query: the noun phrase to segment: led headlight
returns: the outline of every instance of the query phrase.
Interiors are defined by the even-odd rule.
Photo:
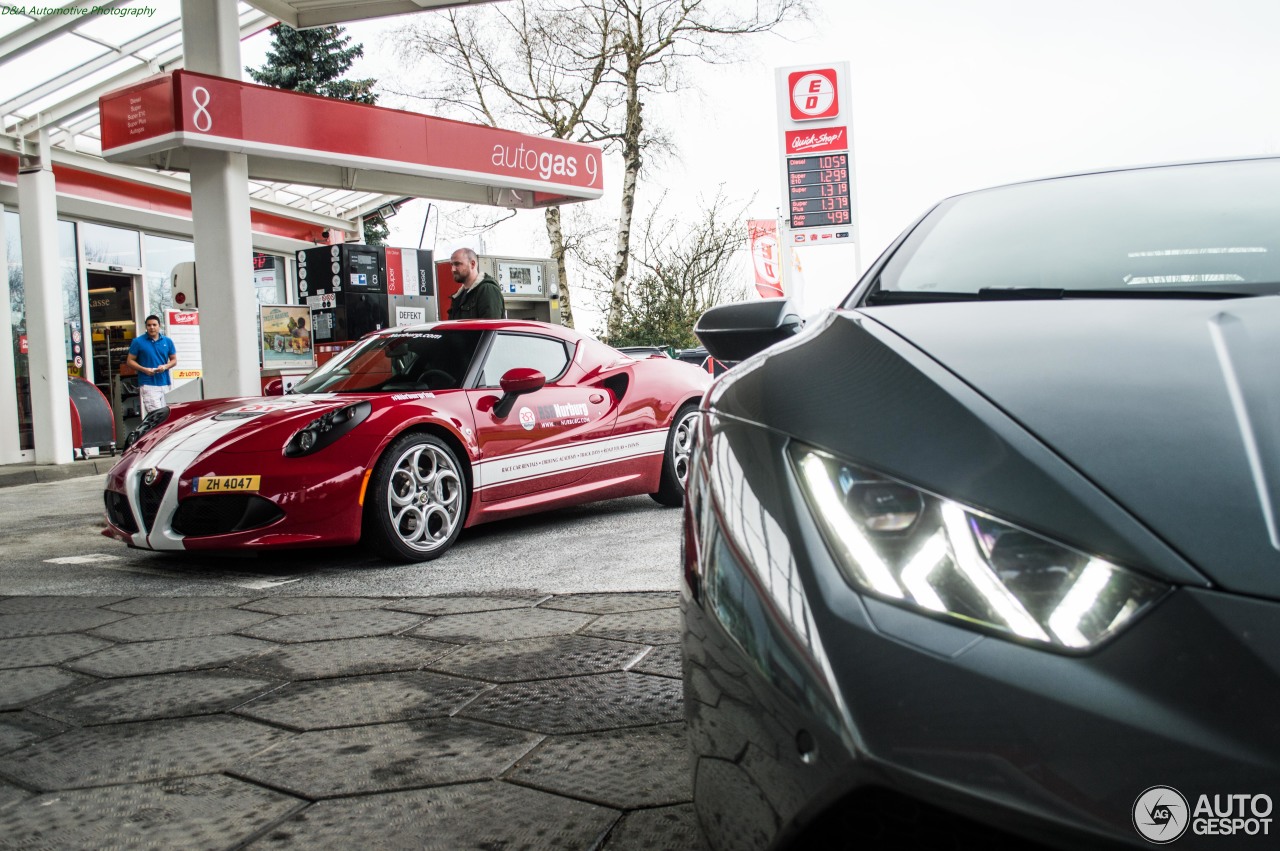
[[[790,451],[806,501],[837,564],[854,587],[901,605],[956,620],[1000,635],[1040,643],[1055,649],[1077,651],[1093,648],[1134,619],[1168,589],[1164,585],[1116,565],[991,518],[968,507],[887,478],[808,447],[793,443]]]
[[[124,445],[126,451],[146,434],[166,421],[171,410],[166,406],[150,412],[143,419],[127,436]]]
[[[293,435],[284,448],[284,454],[289,457],[303,456],[319,450],[333,443],[369,416],[371,409],[370,402],[362,401],[326,413],[309,423]]]

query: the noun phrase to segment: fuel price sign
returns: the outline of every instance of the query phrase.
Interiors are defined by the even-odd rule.
[[[852,218],[849,160],[847,152],[811,156],[787,158],[788,202],[791,229],[850,225]]]

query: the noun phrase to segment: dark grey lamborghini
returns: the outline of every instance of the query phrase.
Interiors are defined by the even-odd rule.
[[[716,359],[739,363],[718,380],[704,399],[699,451],[688,480],[684,537],[685,685],[698,816],[714,848],[1022,848],[1034,843],[1067,849],[1158,844],[1219,848],[1278,847],[1280,788],[1280,158],[1114,170],[1021,183],[953,197],[931,210],[878,258],[841,306],[803,324],[784,300],[724,306],[705,313],[695,330]]]

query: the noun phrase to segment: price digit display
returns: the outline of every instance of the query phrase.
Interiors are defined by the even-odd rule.
[[[792,158],[787,159],[788,181],[788,202],[792,228],[816,227],[849,224],[851,220],[850,178],[847,153]]]

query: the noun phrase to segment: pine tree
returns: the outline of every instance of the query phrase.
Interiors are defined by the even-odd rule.
[[[272,30],[273,48],[267,53],[265,65],[261,69],[245,68],[251,78],[258,83],[284,89],[366,104],[376,104],[377,95],[373,91],[376,79],[346,80],[341,77],[364,52],[361,44],[350,45],[351,39],[340,26],[329,26],[298,31],[279,23]]]

